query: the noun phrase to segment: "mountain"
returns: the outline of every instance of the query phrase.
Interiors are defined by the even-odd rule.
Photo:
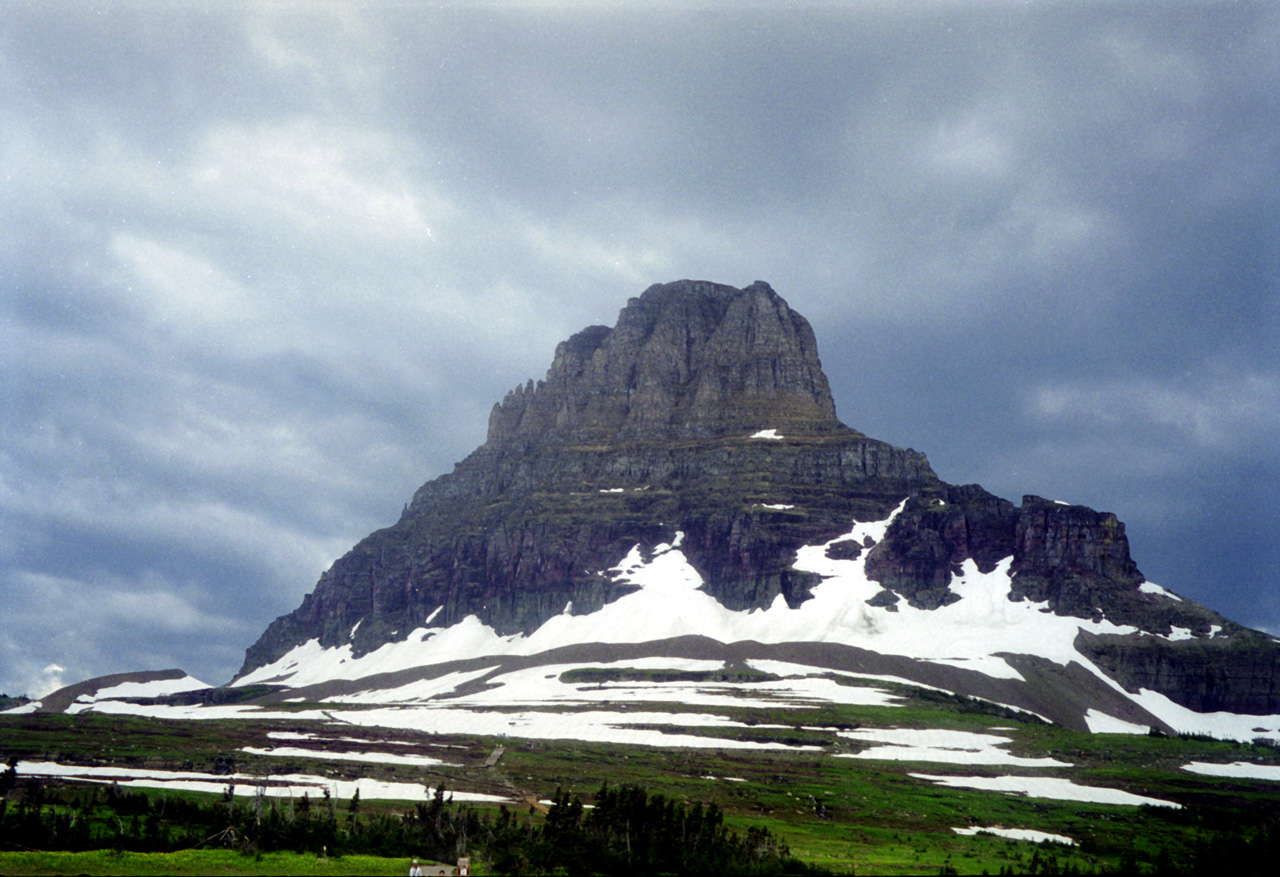
[[[116,702],[114,678],[91,681],[20,709],[70,712],[202,708],[267,710],[291,702],[361,705],[342,720],[359,723],[416,723],[480,734],[513,733],[625,741],[645,730],[600,707],[626,691],[639,702],[707,703],[709,685],[731,687],[736,705],[863,703],[846,686],[907,683],[974,698],[1080,730],[1192,731],[1280,740],[1280,641],[1242,626],[1144,579],[1116,515],[1028,495],[1018,506],[979,487],[942,482],[922,453],[873,439],[839,421],[810,325],[763,281],[741,289],[705,282],[683,281],[651,287],[625,305],[614,327],[590,326],[559,345],[544,380],[518,386],[491,410],[486,442],[448,473],[420,487],[396,524],[367,536],[328,569],[296,610],[275,620],[249,649],[238,676],[223,690],[138,695],[132,707]],[[645,728],[707,719],[648,713]],[[497,720],[517,704],[533,711]]]
[[[298,610],[276,621],[248,652],[242,674],[276,660],[291,648],[315,637],[325,648],[351,643],[357,657],[423,624],[445,629],[472,615],[502,634],[531,633],[572,602],[575,614],[591,613],[633,589],[609,572],[637,544],[652,547],[684,532],[683,550],[705,579],[705,590],[730,609],[766,608],[780,594],[792,608],[803,602],[818,578],[793,568],[796,548],[846,531],[852,518],[881,519],[907,494],[943,488],[922,454],[868,438],[838,422],[810,325],[763,282],[741,290],[713,284],[684,282],[651,288],[624,308],[614,329],[590,326],[559,346],[545,380],[516,388],[491,412],[487,442],[449,473],[419,488],[397,525],[369,536],[329,569]],[[783,438],[753,438],[770,429]]]
[[[545,379],[514,388],[491,412],[486,442],[447,474],[420,487],[396,524],[369,535],[325,572],[298,609],[274,621],[249,651],[236,681],[307,687],[307,696],[353,687],[339,682],[386,671],[388,685],[441,675],[445,667],[532,651],[677,656],[742,662],[775,659],[827,669],[884,673],[1019,707],[1078,728],[1110,719],[1171,730],[1181,711],[1262,715],[1280,713],[1280,644],[1146,581],[1131,556],[1124,525],[1112,514],[1026,495],[1017,506],[976,486],[941,482],[922,453],[875,440],[839,422],[810,324],[763,281],[743,288],[682,280],[652,287],[623,307],[615,327],[589,326],[558,346]],[[621,607],[628,614],[618,629],[608,627]],[[461,644],[459,630],[484,633]]]
[[[420,487],[395,525],[369,535],[330,567],[299,608],[269,625],[230,684],[212,688],[176,669],[98,677],[3,711],[0,740],[30,791],[44,782],[194,790],[219,796],[217,819],[230,818],[234,796],[254,796],[256,810],[242,809],[247,838],[269,797],[301,802],[299,824],[335,827],[336,803],[379,800],[379,812],[425,813],[445,797],[487,808],[498,823],[563,828],[570,793],[613,790],[636,781],[660,787],[666,800],[704,801],[751,831],[767,823],[807,860],[877,872],[1095,869],[1169,871],[1171,861],[1220,863],[1236,849],[1253,850],[1238,871],[1260,870],[1257,841],[1275,815],[1280,766],[1279,643],[1145,580],[1116,515],[1027,495],[1016,505],[977,486],[942,482],[921,453],[878,441],[840,423],[809,324],[763,282],[743,289],[685,281],[653,287],[624,307],[614,328],[588,327],[559,346],[544,380],[515,388],[492,410],[486,442],[447,474]],[[1017,852],[1018,837],[1060,845]]]

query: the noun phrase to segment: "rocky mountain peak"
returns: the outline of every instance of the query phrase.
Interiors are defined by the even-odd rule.
[[[491,637],[531,637],[609,608],[643,589],[624,569],[662,557],[679,557],[683,571],[657,588],[697,581],[698,617],[671,617],[660,628],[727,637],[761,611],[783,627],[750,634],[805,649],[841,645],[799,624],[812,600],[843,600],[835,616],[848,654],[870,655],[881,634],[898,623],[943,628],[960,617],[978,640],[1015,623],[1034,634],[1007,642],[1037,642],[1050,627],[1072,638],[1048,658],[1009,653],[1020,675],[1059,662],[1064,649],[1127,689],[1156,691],[1186,708],[1273,714],[1280,711],[1280,646],[1145,580],[1130,555],[1124,525],[1110,513],[1026,495],[1019,507],[974,485],[949,485],[936,476],[923,454],[868,437],[839,423],[809,324],[763,282],[745,288],[683,280],[651,287],[621,310],[615,327],[590,326],[559,345],[544,380],[519,386],[492,410],[487,441],[452,471],[421,486],[395,525],[371,534],[330,567],[296,610],[275,620],[246,654],[243,676],[302,648],[356,659],[389,645],[420,646],[444,631],[485,629]],[[1063,716],[1056,680],[1046,688],[1031,682],[1025,708]],[[841,563],[858,567],[833,591]],[[957,688],[989,698],[987,688]]]
[[[622,309],[615,327],[591,326],[559,344],[545,380],[515,388],[492,410],[486,444],[492,448],[517,443],[557,442],[595,444],[606,442],[705,438],[768,429],[807,434],[840,428],[831,393],[820,363],[813,329],[766,283],[758,281],[743,289],[702,281],[684,280],[652,286]]]

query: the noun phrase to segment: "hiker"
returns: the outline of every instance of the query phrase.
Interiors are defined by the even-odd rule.
[[[423,873],[419,863],[419,860],[415,858],[412,862],[409,872],[409,877],[423,877]]]

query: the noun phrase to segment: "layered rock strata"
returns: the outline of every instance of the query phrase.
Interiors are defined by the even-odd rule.
[[[397,524],[368,536],[325,572],[297,610],[276,620],[248,651],[241,676],[313,638],[326,648],[350,644],[357,657],[424,626],[445,629],[472,615],[501,634],[530,633],[557,614],[588,614],[632,590],[611,571],[634,546],[652,547],[683,534],[681,548],[713,597],[734,611],[805,602],[819,577],[793,568],[799,547],[832,541],[855,521],[881,520],[902,504],[884,539],[867,550],[866,573],[884,589],[868,602],[893,611],[901,600],[918,609],[937,609],[960,598],[949,586],[967,560],[986,573],[1011,557],[1009,600],[1030,600],[1059,615],[1132,626],[1146,636],[1084,638],[1076,646],[1123,686],[1156,690],[1193,709],[1280,713],[1276,644],[1194,604],[1146,587],[1115,515],[1027,496],[1019,507],[978,487],[947,485],[935,475],[923,454],[870,438],[839,422],[811,326],[764,282],[741,288],[685,280],[652,287],[626,305],[613,328],[591,326],[559,345],[545,379],[516,387],[492,410],[486,442],[449,473],[420,487]],[[845,541],[830,549],[852,558],[866,547]],[[1199,651],[1169,640],[1177,635],[1193,639]]]

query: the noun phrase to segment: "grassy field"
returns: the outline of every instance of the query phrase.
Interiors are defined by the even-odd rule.
[[[902,707],[824,706],[814,709],[720,709],[720,713],[756,723],[751,728],[700,730],[704,735],[825,744],[813,751],[673,748],[382,731],[299,720],[183,722],[108,716],[0,716],[0,758],[268,776],[308,772],[337,778],[361,776],[510,796],[521,819],[541,820],[543,808],[529,806],[562,788],[589,803],[599,786],[633,783],[673,801],[715,803],[732,829],[766,828],[784,841],[796,857],[838,872],[893,874],[1027,872],[1044,867],[1092,872],[1187,863],[1217,835],[1280,818],[1280,783],[1198,776],[1181,768],[1189,762],[1280,764],[1280,753],[1272,747],[1201,739],[1078,733],[977,703],[907,690],[910,700]],[[268,873],[291,874],[405,873],[408,860],[267,853],[261,860],[225,849],[132,859],[128,853],[0,853],[0,873]],[[832,732],[801,729],[805,726],[942,728],[998,734],[1013,740],[1008,750],[1022,757],[1054,757],[1071,767],[1029,768],[839,758],[864,746]],[[1183,809],[1078,803],[944,787],[911,775],[997,776],[1012,773],[1059,777],[1179,803]],[[341,762],[306,756],[270,757],[245,753],[242,748],[281,745],[269,731],[350,736],[359,742],[326,743],[327,748],[374,748],[383,738],[399,741],[395,752],[433,755],[453,764],[425,767]],[[960,835],[953,828],[992,827],[1031,829],[1072,838],[1077,845],[1041,844],[984,834]],[[403,801],[363,801],[363,813],[402,813],[411,807]],[[481,766],[498,743],[507,751],[496,767]],[[163,790],[148,795],[199,798],[200,793]],[[50,788],[76,786],[53,780]]]
[[[409,859],[357,855],[323,858],[308,853],[274,852],[254,856],[227,850],[192,850],[169,853],[140,853],[97,850],[86,852],[0,852],[0,873],[12,875],[192,875],[402,875],[408,872]]]

